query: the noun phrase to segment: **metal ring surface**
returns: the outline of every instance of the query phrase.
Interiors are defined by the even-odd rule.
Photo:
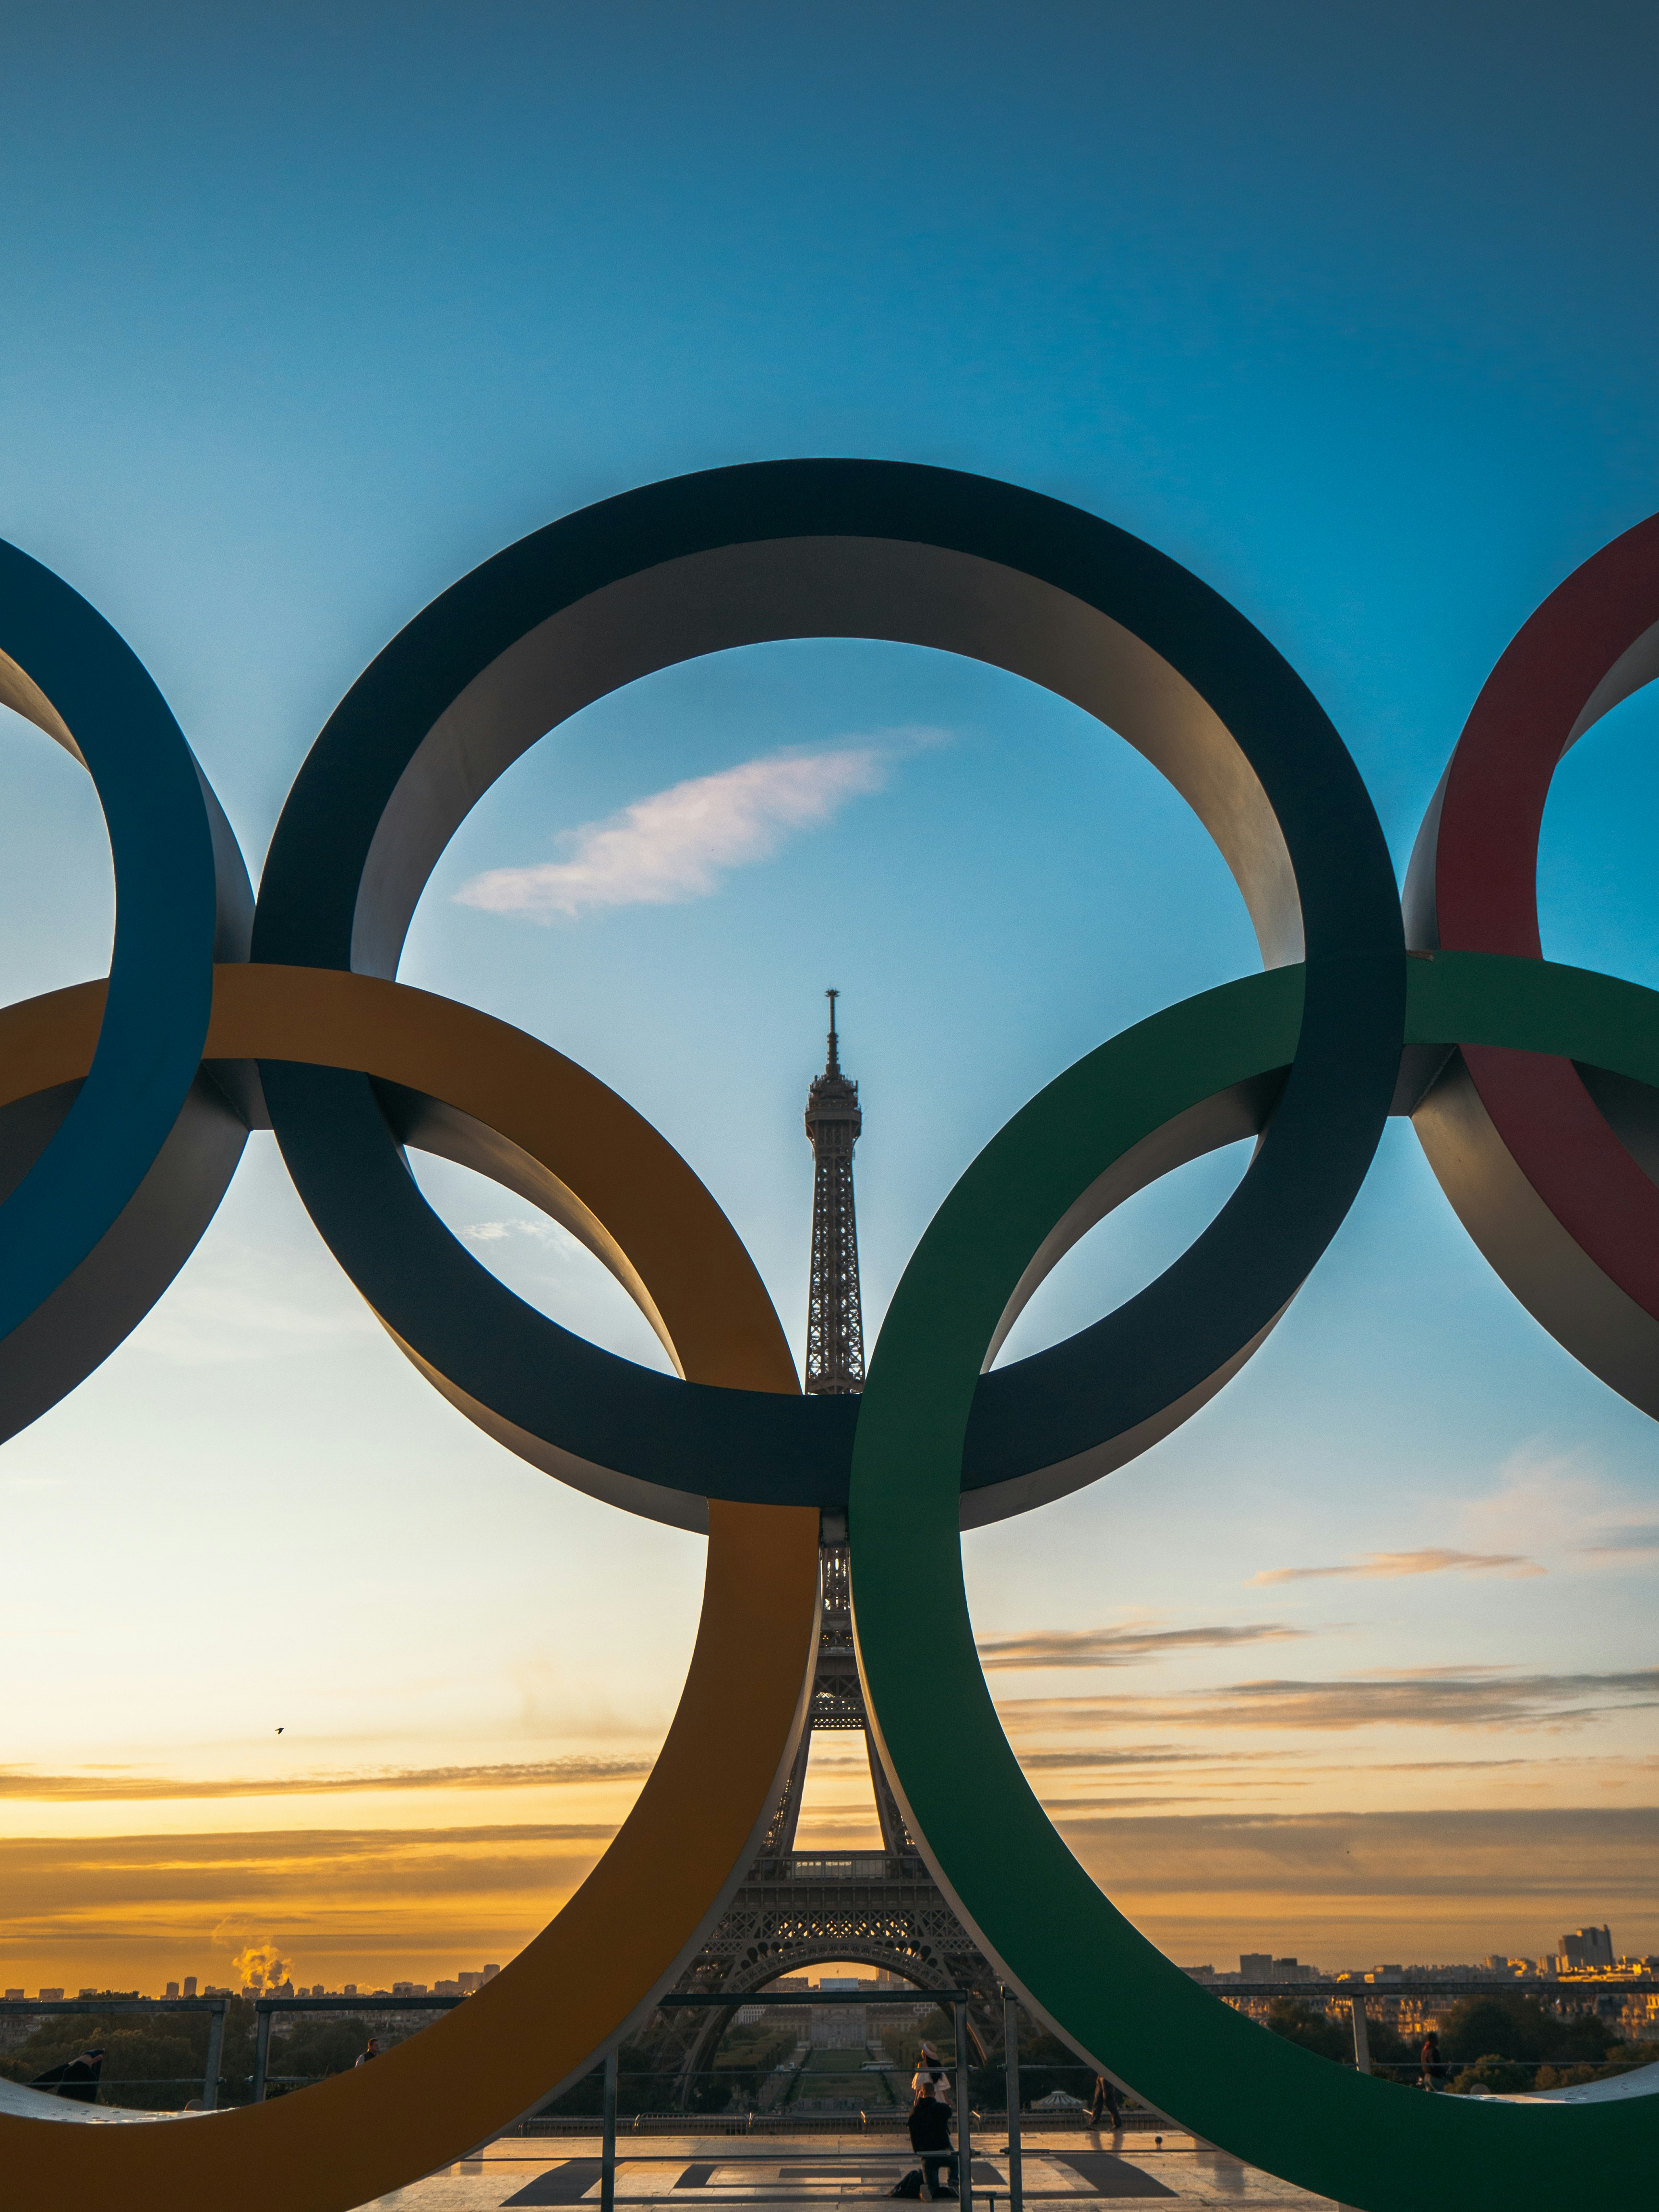
[[[1659,2148],[1659,2098],[1590,2109],[1501,2108],[1462,2099],[1425,2098],[1334,2066],[1235,2013],[1172,1964],[1113,1906],[1060,1838],[1024,1778],[999,1721],[976,1652],[962,1572],[957,1507],[960,1460],[980,1359],[1024,1268],[1077,1193],[1173,1118],[1224,1091],[1270,1073],[1295,1032],[1295,1011],[1278,976],[1248,979],[1156,1015],[1077,1064],[1018,1114],[962,1177],[923,1237],[890,1307],[861,1399],[849,1510],[855,1638],[870,1712],[907,1819],[947,1896],[994,1962],[1037,2013],[1116,2079],[1203,2136],[1271,2172],[1367,2212],[1460,2212],[1495,2195],[1524,2212],[1640,2187]],[[1431,1043],[1494,1036],[1520,1049],[1579,1052],[1644,1080],[1659,1073],[1659,995],[1535,963],[1449,955],[1412,966],[1408,1038]]]
[[[0,1131],[0,1440],[18,1431],[93,1370],[141,1316],[126,1291],[130,1254],[161,1218],[194,1241],[222,1195],[240,1152],[240,1133],[216,1096],[196,1083],[211,997],[213,961],[245,956],[253,901],[235,841],[165,700],[137,657],[110,624],[62,580],[15,547],[0,542],[0,702],[33,723],[88,769],[109,834],[117,911],[108,995],[93,1056],[76,1086]]]
[[[183,2126],[72,2128],[0,2115],[0,2204],[11,2212],[108,2198],[142,2212],[216,2212],[232,2201],[252,2212],[346,2212],[450,2160],[580,2075],[649,2007],[719,1913],[760,1837],[797,1745],[816,1630],[818,1516],[797,1509],[717,1504],[710,1511],[707,1579],[696,1645],[674,1722],[637,1802],[591,1875],[550,1923],[485,1990],[369,2068],[332,2078],[299,2097],[212,2115]],[[502,1140],[539,1169],[556,1207],[576,1197],[604,1230],[642,1228],[625,1261],[690,1374],[707,1368],[761,1391],[798,1388],[781,1328],[745,1254],[693,1176],[656,1133],[568,1060],[488,1017],[381,980],[300,969],[233,966],[218,970],[208,1057],[233,1064],[272,1052],[360,1066],[471,1121],[501,1107]],[[102,985],[85,985],[0,1014],[1,1103],[84,1074],[98,1036]],[[632,1192],[645,1194],[641,1219],[628,1218]]]
[[[547,728],[635,677],[715,649],[799,635],[872,636],[936,647],[1010,668],[1088,708],[1146,752],[1199,811],[1238,881],[1270,963],[1306,960],[1304,1025],[1273,1120],[1238,1191],[1184,1256],[1136,1297],[1066,1344],[986,1376],[979,1385],[963,1470],[964,1522],[989,1521],[1077,1487],[1146,1447],[1206,1401],[1267,1331],[1344,1213],[1370,1161],[1396,1079],[1402,996],[1399,908],[1380,826],[1341,740],[1290,666],[1234,608],[1177,564],[1099,519],[1018,488],[934,469],[871,461],[797,461],[729,469],[646,488],[568,517],[499,554],[447,592],[385,648],[336,711],[298,776],[270,848],[254,932],[256,959],[390,974],[429,869],[471,804]],[[315,1223],[400,1339],[541,1465],[609,1497],[625,1481],[658,1517],[697,1525],[707,1496],[843,1503],[855,1407],[838,1397],[785,1400],[678,1382],[596,1350],[516,1299],[453,1239],[398,1164],[396,1132],[362,1078],[271,1067],[264,1091],[288,1164]]]
[[[1651,1415],[1659,1410],[1659,1098],[1580,1073],[1566,1058],[1470,1045],[1418,1108],[1414,1119],[1429,1158],[1453,1206],[1510,1289],[1560,1342],[1603,1381]],[[1405,908],[1412,944],[1540,958],[1535,865],[1544,808],[1557,763],[1604,714],[1659,673],[1659,516],[1653,516],[1597,552],[1546,599],[1506,649],[1482,689],[1424,821],[1408,878]]]

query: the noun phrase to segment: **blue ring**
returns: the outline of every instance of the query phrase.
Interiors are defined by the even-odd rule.
[[[240,853],[177,722],[148,672],[114,629],[68,584],[18,549],[0,540],[0,650],[23,681],[4,684],[9,702],[81,757],[95,787],[108,835],[115,884],[116,922],[106,1009],[90,1071],[55,1132],[0,1206],[0,1431],[9,1433],[44,1409],[36,1395],[18,1419],[3,1371],[9,1350],[21,1364],[35,1346],[16,1345],[16,1334],[94,1255],[166,1147],[197,1079],[210,1012],[214,957],[244,958],[252,900]]]

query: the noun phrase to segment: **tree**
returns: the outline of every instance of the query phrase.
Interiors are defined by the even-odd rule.
[[[1455,2075],[1449,2086],[1454,2094],[1465,2094],[1478,2087],[1494,2096],[1522,2094],[1532,2088],[1534,2069],[1529,2064],[1490,2052]]]
[[[1320,2057],[1339,2062],[1353,2063],[1352,2033],[1322,2012],[1288,1998],[1277,1998],[1271,2003],[1265,2024],[1269,2031]]]
[[[1618,2033],[1593,2014],[1557,2014],[1532,1997],[1507,1994],[1463,1998],[1452,2008],[1439,2034],[1443,2053],[1449,2062],[1473,2066],[1489,2055],[1516,2061],[1569,2065],[1599,2063],[1607,2050],[1619,2040]]]
[[[106,2014],[47,2014],[31,2035],[0,2063],[0,2075],[26,2084],[89,2047],[102,2048],[105,2055],[99,2086],[99,2102],[141,2109],[178,2110],[202,2094],[210,2019],[206,2014],[161,2013],[153,2015],[112,2013]]]
[[[268,2097],[276,2098],[307,2084],[302,2081],[281,2079],[284,2076],[305,2076],[313,2081],[353,2069],[373,2030],[367,2021],[355,2016],[301,2016],[273,2033],[268,2057]]]

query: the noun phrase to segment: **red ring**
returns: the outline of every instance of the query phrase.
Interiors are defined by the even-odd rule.
[[[1407,940],[1413,946],[1542,957],[1536,899],[1536,857],[1544,808],[1555,768],[1571,745],[1614,705],[1659,674],[1659,514],[1639,524],[1592,556],[1545,600],[1504,651],[1477,699],[1419,834],[1406,890]],[[1659,1190],[1619,1139],[1567,1059],[1466,1046],[1462,1057],[1492,1127],[1538,1199],[1603,1276],[1649,1316],[1659,1321]]]

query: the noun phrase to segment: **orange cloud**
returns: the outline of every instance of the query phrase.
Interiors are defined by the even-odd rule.
[[[1523,1555],[1475,1553],[1439,1547],[1428,1547],[1408,1552],[1369,1553],[1349,1564],[1300,1568],[1284,1568],[1261,1572],[1250,1578],[1255,1585],[1276,1585],[1309,1579],[1347,1577],[1357,1578],[1392,1578],[1440,1572],[1496,1572],[1516,1577],[1542,1576],[1547,1570]]]

